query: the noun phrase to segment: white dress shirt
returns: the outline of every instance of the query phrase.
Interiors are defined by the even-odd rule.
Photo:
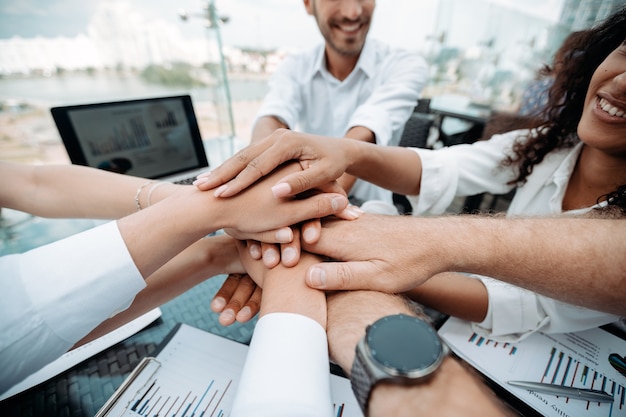
[[[290,55],[283,60],[269,82],[269,91],[256,117],[275,116],[290,128],[308,133],[341,138],[353,127],[362,126],[372,131],[378,145],[398,145],[405,124],[416,105],[427,79],[427,67],[422,57],[418,54],[390,47],[373,39],[367,39],[355,68],[345,80],[339,81],[327,71],[323,43],[310,50]],[[392,192],[357,179],[350,193],[361,200],[382,200],[392,204]]]
[[[128,251],[115,222],[110,222],[92,229],[24,253],[0,257],[0,367],[0,393],[5,391],[29,375],[60,356],[103,321],[128,307],[138,292],[145,287],[145,281],[137,269]]]
[[[423,173],[419,196],[407,196],[416,215],[443,213],[456,196],[467,196],[487,192],[498,194],[506,193],[515,186],[506,184],[515,178],[515,168],[500,166],[501,161],[510,153],[513,142],[518,138],[524,138],[530,133],[526,129],[493,136],[487,141],[479,141],[471,145],[458,145],[437,150],[413,149],[421,156]],[[481,279],[488,291],[489,297],[488,312],[484,322],[474,324],[474,328],[487,336],[512,341],[519,340],[538,330],[548,333],[557,333],[575,331],[591,328],[618,320],[617,316],[571,305],[491,278],[474,276]],[[562,213],[562,204],[566,189],[582,147],[582,142],[573,148],[555,151],[547,155],[541,163],[535,166],[526,183],[518,188],[507,212],[507,216],[541,216]],[[573,214],[587,211],[591,208],[567,212]]]
[[[255,327],[243,371],[238,386],[230,416],[235,417],[321,417],[333,415],[326,331],[315,321],[305,316],[289,313],[271,313],[260,318]]]

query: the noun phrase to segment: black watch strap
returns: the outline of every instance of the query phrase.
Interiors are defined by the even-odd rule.
[[[363,413],[366,417],[370,394],[374,383],[364,364],[361,354],[357,347],[355,354],[355,357],[351,371],[351,375],[350,377],[352,390]]]

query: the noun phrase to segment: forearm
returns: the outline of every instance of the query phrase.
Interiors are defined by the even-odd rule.
[[[471,321],[478,322],[483,321],[487,313],[489,303],[488,292],[481,280],[469,277],[459,273],[450,272],[437,274],[424,283],[407,292],[406,295],[413,300],[421,304],[432,308],[445,314]]]
[[[13,179],[10,183],[3,184],[3,192],[0,192],[0,205],[6,207],[30,213],[37,216],[55,218],[83,218],[116,219],[137,211],[137,204],[135,198],[140,187],[144,185],[139,196],[139,203],[143,208],[148,205],[148,195],[153,184],[146,184],[150,180],[76,165],[45,165],[41,166],[1,163],[0,174],[4,177]],[[158,202],[178,188],[172,184],[164,184],[154,189],[151,198],[151,203]]]
[[[273,116],[265,116],[258,119],[255,124],[252,131],[251,138],[251,143],[257,142],[267,137],[276,130],[280,128],[284,128],[289,129],[287,125],[283,123],[277,118]]]
[[[620,315],[626,314],[623,300],[626,296],[626,240],[606,237],[611,236],[622,236],[626,230],[626,220],[557,218],[541,219],[499,219],[464,216],[456,218],[443,218],[430,221],[426,235],[439,260],[448,262],[439,271],[461,271],[490,276],[562,301]]]
[[[203,192],[190,186],[157,204],[118,220],[117,223],[128,250],[142,276],[147,277],[188,246],[203,237],[225,226],[224,214],[218,207],[222,206],[212,194]]]
[[[444,360],[431,379],[426,382],[413,386],[401,386],[384,383],[379,384],[372,392],[369,404],[369,412],[367,417],[379,417],[392,415],[396,417],[411,417],[416,415],[430,417],[448,417],[465,416],[469,417],[508,416],[513,416],[517,415],[492,392],[471,368],[454,358],[449,356]]]
[[[397,193],[412,195],[419,194],[421,178],[421,161],[416,152],[406,148],[394,146],[382,146],[374,144],[357,142],[347,144],[351,147],[345,154],[349,156],[350,162],[345,172],[351,175]]]
[[[97,338],[123,325],[174,298],[207,279],[216,275],[227,273],[240,273],[244,272],[240,262],[234,239],[224,235],[201,239],[184,250],[146,279],[146,287],[138,293],[130,307],[102,323],[74,346],[74,348]]]

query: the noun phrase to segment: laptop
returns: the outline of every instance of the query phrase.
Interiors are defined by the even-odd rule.
[[[50,110],[72,164],[83,165],[124,174],[178,183],[191,183],[198,174],[208,169],[209,165],[190,95],[172,96],[54,107]]]

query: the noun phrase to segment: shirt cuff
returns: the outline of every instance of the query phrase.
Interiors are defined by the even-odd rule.
[[[40,311],[40,315],[57,335],[72,344],[87,334],[103,321],[128,307],[137,293],[145,287],[145,281],[137,269],[127,249],[116,222],[110,222],[86,231],[35,249],[21,255],[20,263],[25,289],[29,296],[33,305]]]
[[[502,341],[515,342],[520,340],[541,329],[548,324],[550,319],[541,308],[537,301],[535,293],[492,278],[478,276],[487,289],[489,301],[487,314],[482,322],[473,324],[474,330],[488,337]]]
[[[333,412],[330,385],[330,373],[326,333],[320,324],[305,316],[289,313],[271,313],[260,318],[255,328],[231,413],[232,417],[250,416],[263,417],[297,416],[306,417],[331,416]]]
[[[448,149],[441,149],[436,151],[419,148],[408,148],[414,151],[420,156],[422,168],[422,179],[426,178],[429,180],[421,182],[420,190],[420,194],[412,196],[408,195],[406,197],[412,206],[414,215],[431,214],[442,214],[450,206],[456,195],[458,180],[458,167],[456,161],[452,160],[448,157]]]

